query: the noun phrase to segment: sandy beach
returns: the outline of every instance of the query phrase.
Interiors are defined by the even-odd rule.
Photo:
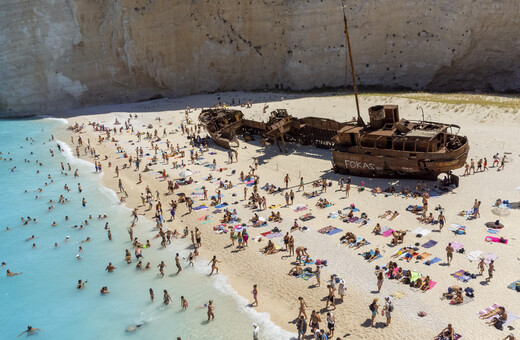
[[[516,227],[520,214],[518,209],[504,207],[508,216],[498,216],[491,212],[496,199],[520,202],[518,163],[520,152],[520,105],[517,98],[492,96],[408,94],[367,94],[360,97],[361,115],[368,121],[367,107],[379,104],[399,104],[401,118],[421,119],[421,106],[426,120],[461,125],[460,134],[468,136],[471,150],[467,161],[487,158],[489,170],[466,176],[462,167],[454,172],[460,176],[460,186],[449,193],[430,196],[429,207],[436,220],[439,214],[434,208],[440,205],[446,218],[445,227],[439,232],[439,225],[421,223],[414,214],[405,209],[411,205],[421,205],[421,199],[370,193],[377,187],[385,189],[398,180],[353,177],[349,198],[339,187],[339,179],[348,177],[333,173],[330,150],[287,143],[288,153],[280,153],[276,145],[260,146],[259,138],[249,142],[241,140],[236,162],[229,163],[227,151],[210,142],[208,151],[194,165],[190,160],[191,145],[178,126],[186,124],[185,109],[190,106],[188,129],[195,128],[201,109],[221,103],[253,101],[252,108],[239,107],[247,118],[266,121],[273,109],[285,109],[296,117],[314,116],[345,121],[356,115],[353,96],[329,93],[299,95],[293,94],[233,92],[82,109],[65,114],[70,125],[85,125],[80,134],[85,147],[88,140],[99,157],[95,159],[80,148],[81,158],[102,163],[104,184],[118,193],[120,178],[128,195],[122,204],[152,219],[156,211],[142,205],[140,196],[148,185],[155,198],[158,190],[166,221],[170,219],[169,204],[181,192],[194,199],[194,206],[205,204],[209,208],[190,212],[184,203],[179,204],[175,219],[164,226],[181,233],[187,225],[190,231],[199,228],[202,233],[201,256],[209,261],[215,254],[219,260],[219,275],[226,275],[237,293],[253,302],[252,287],[258,284],[258,311],[269,313],[275,324],[295,333],[300,296],[306,300],[308,317],[314,309],[321,315],[320,328],[327,329],[326,312],[332,312],[336,319],[334,338],[371,339],[433,339],[449,322],[463,339],[502,339],[510,333],[520,336],[516,328],[520,323],[512,318],[520,313],[520,294],[507,286],[520,279],[520,231]],[[317,288],[315,276],[307,280],[288,275],[296,260],[284,250],[267,256],[260,251],[269,241],[261,235],[277,227],[284,236],[290,230],[295,220],[307,230],[290,232],[295,241],[295,247],[306,247],[312,259],[326,260],[328,265],[321,267],[321,285]],[[242,223],[247,223],[248,245],[243,251],[231,246],[230,233],[216,233],[213,228],[219,225],[224,212],[214,213],[216,209],[198,195],[190,195],[205,185],[209,196],[215,195],[219,182],[204,180],[210,173],[213,178],[233,182],[233,188],[221,190],[228,209],[236,209]],[[381,292],[377,293],[375,266],[385,266],[392,260],[402,268],[428,276],[437,284],[425,293],[385,277]],[[248,173],[258,159],[259,193],[267,199],[267,209],[258,211],[245,207],[244,187],[249,197],[254,189],[240,181],[240,172]],[[150,171],[142,172],[154,155],[149,138],[138,141],[137,132],[153,134],[155,129],[159,133],[158,149],[169,153],[166,141],[186,152],[184,157],[171,156],[167,165],[157,153],[157,164],[149,165]],[[487,325],[477,313],[495,303],[506,308],[511,318],[502,331]],[[478,275],[478,259],[489,254],[496,255],[494,276],[486,283],[487,271],[465,283],[450,275],[462,269]],[[347,292],[343,303],[336,292],[336,309],[326,309],[327,283],[333,273],[346,282]],[[453,305],[441,296],[453,285],[474,288],[475,298],[465,298],[462,305]],[[391,246],[391,238],[371,233],[378,222],[382,227],[407,231],[403,244]],[[284,193],[271,194],[261,189],[267,182],[285,189],[284,178],[287,173],[291,179],[287,188],[295,193],[294,203],[286,207]],[[407,245],[418,247],[418,254],[429,253],[429,257],[419,260],[391,259],[392,254]],[[255,213],[267,220],[271,212],[280,212],[283,221],[256,228],[249,221]],[[194,183],[181,186],[168,196],[168,180],[179,180],[184,169],[190,169]],[[356,209],[354,217],[367,213],[367,225],[343,222],[336,213],[346,214],[353,203]],[[340,238],[349,231],[371,243],[358,249],[342,244]],[[324,179],[332,184],[318,197],[307,199],[302,193],[321,189],[312,187],[312,181]],[[446,246],[453,241],[463,244],[465,254],[455,253],[451,265],[446,264]],[[123,165],[129,163],[124,153],[135,158],[137,147],[142,147],[145,154],[138,172],[133,165],[123,170]],[[99,136],[106,137],[106,133],[94,130],[88,122],[95,122],[119,131],[110,135],[116,140],[99,142]],[[389,297],[395,307],[389,327],[381,312],[385,297]],[[458,213],[472,209],[475,199],[481,201],[480,218],[468,219]],[[506,154],[510,160],[501,171],[491,165],[495,153]],[[369,263],[357,254],[379,248],[383,257]],[[370,324],[369,304],[378,297],[380,308],[373,328]],[[496,234],[489,233],[485,223],[498,220],[505,226]],[[413,191],[419,181],[402,179],[396,183],[398,190],[408,187]],[[343,230],[333,235],[318,233],[319,228],[332,226]],[[75,151],[79,134],[70,132],[70,137],[65,141]],[[466,233],[460,236],[448,229],[454,224],[466,227]],[[400,213],[394,220],[378,217],[388,210]],[[507,244],[484,241],[487,236],[509,239]],[[315,205],[319,198],[326,198],[332,205],[322,209]],[[421,237],[412,232],[419,228],[429,229],[428,233]],[[284,248],[283,237],[273,237],[274,244]],[[433,192],[436,182],[426,181],[427,192]],[[174,258],[167,259],[169,272],[175,269]],[[298,218],[312,212],[313,220],[303,221]],[[423,263],[436,257],[442,260],[429,266]],[[222,171],[214,171],[208,165],[214,161]],[[429,249],[421,246],[431,240],[437,243]],[[475,250],[478,257],[472,261],[466,256]],[[174,168],[171,163],[183,161],[185,167]],[[129,116],[132,132],[123,128]],[[304,177],[305,189],[299,191],[300,177]],[[307,210],[295,211],[296,205],[304,205]],[[114,170],[117,165],[120,170],[118,179]],[[169,177],[159,177],[163,169]],[[119,146],[125,152],[115,153]]]

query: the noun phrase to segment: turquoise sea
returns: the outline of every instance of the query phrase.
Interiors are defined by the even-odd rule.
[[[95,173],[93,164],[74,158],[65,143],[60,144],[66,151],[58,152],[58,138],[64,139],[65,121],[58,119],[26,119],[22,120],[0,120],[0,208],[2,215],[0,222],[0,261],[7,264],[1,268],[0,285],[0,330],[2,339],[13,339],[30,325],[43,330],[37,334],[36,339],[125,339],[130,337],[156,339],[252,339],[252,323],[256,322],[260,327],[260,339],[289,339],[292,335],[273,324],[266,313],[258,313],[246,307],[248,301],[234,293],[224,275],[208,277],[209,268],[204,258],[195,263],[195,268],[188,268],[186,261],[181,275],[173,276],[176,270],[174,258],[176,251],[184,258],[190,251],[187,242],[176,240],[166,249],[159,249],[159,239],[154,239],[153,222],[140,219],[135,228],[134,236],[144,243],[148,238],[153,246],[143,251],[143,264],[151,262],[152,270],[137,270],[134,255],[131,264],[124,262],[125,248],[134,254],[127,231],[130,220],[130,210],[119,204],[115,193],[101,185],[100,174]],[[208,324],[204,304],[213,299],[216,319]],[[166,288],[174,300],[169,306],[164,306],[161,299]],[[157,276],[157,266],[162,259],[167,265],[164,278]],[[181,311],[180,295],[185,296],[189,304],[188,311]],[[118,269],[111,274],[105,271],[108,262],[112,262]],[[80,290],[75,287],[79,279],[88,281],[85,288]],[[8,278],[5,274],[7,269],[24,274]],[[113,240],[109,241],[104,226],[108,222]],[[155,302],[149,301],[149,287],[155,291]],[[110,293],[102,296],[99,289],[106,285]],[[132,332],[125,331],[128,326],[143,325]],[[37,218],[24,225],[20,218]],[[64,204],[58,203],[61,194],[69,201]],[[80,173],[79,179],[73,176],[75,168]],[[98,220],[98,215],[109,215],[106,219]],[[80,243],[88,237],[92,238],[90,242]],[[77,191],[80,182],[83,192]],[[82,198],[88,203],[82,207]],[[68,170],[67,162],[71,165],[72,171]],[[56,140],[49,140],[53,133]],[[62,173],[62,161],[66,170]],[[64,189],[66,183],[71,192]]]

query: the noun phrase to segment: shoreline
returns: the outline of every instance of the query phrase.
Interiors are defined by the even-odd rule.
[[[251,299],[251,290],[252,284],[260,282],[259,286],[260,312],[269,312],[272,322],[294,334],[296,328],[291,322],[297,314],[297,303],[296,296],[303,295],[310,307],[306,310],[309,316],[312,308],[324,307],[322,302],[316,301],[316,288],[309,289],[309,284],[315,284],[314,278],[307,281],[299,280],[285,274],[291,266],[289,260],[278,261],[278,254],[268,256],[255,252],[260,245],[250,241],[249,249],[238,254],[233,253],[223,247],[230,243],[228,235],[215,235],[210,228],[200,227],[199,222],[195,219],[202,215],[195,212],[185,217],[183,222],[191,229],[198,225],[203,233],[203,245],[201,252],[202,257],[209,258],[213,254],[224,261],[220,266],[223,274],[229,278],[230,284],[237,293],[247,300]],[[323,269],[322,278],[322,287],[318,295],[320,299],[326,294],[323,282],[333,273],[332,269],[347,281],[347,296],[348,302],[338,305],[338,309],[335,313],[337,320],[337,335],[348,333],[390,337],[383,327],[373,329],[362,326],[369,314],[367,307],[373,297],[377,296],[381,299],[381,295],[373,295],[369,292],[375,285],[375,278],[373,274],[372,266],[360,261],[361,257],[357,256],[357,252],[331,242],[336,240],[331,237],[311,232],[328,223],[338,224],[339,221],[318,218],[315,223],[309,224],[309,231],[301,235],[297,232],[294,237],[298,237],[296,245],[305,244],[312,255],[317,254],[317,258],[324,258],[331,257],[330,266]],[[440,288],[425,294],[411,292],[405,287],[386,280],[385,285],[385,291],[406,291],[407,298],[402,300],[394,300],[396,308],[390,329],[401,328],[401,334],[420,334],[426,337],[432,337],[445,326],[443,311],[438,302],[437,296],[447,287],[447,283],[457,283],[444,279],[445,283],[439,284]],[[292,159],[301,166],[297,171],[303,171],[306,178],[313,178],[311,173],[318,173],[331,167],[326,165],[329,161],[316,159],[313,165],[306,163],[307,158],[303,155],[291,155],[291,164],[284,166],[286,162],[283,155],[276,155],[260,165],[259,170],[263,185],[266,178],[269,183],[281,184],[285,171],[291,174],[293,187],[297,181],[296,170],[292,165]],[[120,177],[125,181],[125,188],[129,195],[126,203],[126,207],[136,207],[140,205],[138,185],[134,184],[137,180],[137,174],[131,170],[132,177],[128,175],[128,171],[122,171]],[[380,197],[373,198],[368,195],[361,196],[356,193],[353,185],[352,200],[372,217],[372,224],[366,227],[370,229],[374,226],[375,222],[381,222],[376,218],[378,210],[374,211],[373,199],[381,201]],[[172,117],[164,117],[165,113],[159,106],[156,112],[152,111],[148,114],[139,113],[139,120],[156,125],[155,116],[164,116],[163,120],[183,118],[182,110],[169,111],[165,114]],[[245,173],[252,160],[245,161],[242,146],[245,145],[248,149],[245,154],[257,154],[259,149],[257,143],[246,143],[241,145],[239,152],[240,160],[235,166],[238,174],[242,169]],[[75,117],[71,120],[83,121],[104,119],[107,125],[117,117],[121,120],[124,116],[128,117],[128,113],[110,113],[106,115]],[[104,174],[102,179],[103,185],[117,193],[117,182],[109,175],[111,171],[104,162],[103,166]],[[166,181],[156,182],[145,174],[143,178],[142,188],[149,184],[153,192],[156,188],[163,192],[166,187]],[[423,320],[409,309],[416,306],[420,306],[424,309],[433,308],[433,312],[427,311],[434,319]],[[244,186],[238,185],[237,198],[226,197],[226,200],[238,201],[240,204],[231,206],[243,213],[241,191]],[[95,142],[92,143],[102,158],[106,155],[113,161],[111,152],[104,144],[100,146]],[[385,202],[385,207],[381,206],[380,210],[393,208],[403,210],[404,200]],[[220,164],[225,164],[226,152],[210,146],[210,150],[217,152],[216,158]],[[178,219],[173,223],[178,231],[182,230],[185,225],[177,225],[180,220],[180,216],[186,211],[184,205],[180,205],[177,213]],[[285,199],[281,196],[268,196],[268,204],[283,204]],[[341,201],[340,195],[333,192],[330,196],[337,205],[345,205],[346,201]],[[414,219],[403,215],[396,224],[412,224]],[[250,235],[254,237],[261,231],[267,231],[275,225],[271,224],[266,230],[259,230],[249,227]],[[97,133],[87,130],[86,136],[91,136],[91,141],[96,141]],[[254,104],[255,114],[262,116],[260,104]],[[284,232],[290,224],[291,217],[282,224]],[[406,200],[406,204],[418,204],[420,200]],[[115,135],[116,139],[132,135],[123,133]],[[251,211],[241,215],[245,221],[250,217]],[[160,163],[154,167],[154,171],[161,170],[164,166]],[[295,215],[280,207],[283,215]],[[303,117],[305,112],[294,112],[290,109],[289,112]],[[342,263],[336,255],[341,254],[347,263]],[[199,111],[189,114],[194,121]],[[305,147],[302,153],[312,152],[312,148]],[[181,170],[167,170],[172,176]],[[298,197],[296,203],[309,203]],[[380,265],[386,264],[387,258],[376,263]],[[437,302],[432,305],[432,297],[427,294],[434,295]],[[447,203],[455,204],[457,200],[450,198]],[[460,311],[467,312],[471,310],[464,306]],[[167,137],[180,137],[180,132]],[[197,186],[203,185],[205,181],[199,180]],[[276,103],[268,103],[272,106],[270,110],[275,108]],[[229,179],[225,176],[229,171],[220,175],[225,179]],[[321,214],[318,210],[312,207],[313,212]],[[286,103],[281,103],[286,108],[291,108]],[[133,151],[131,147],[127,152],[132,155]],[[236,176],[228,178],[236,182]],[[326,249],[320,247],[323,240]],[[348,275],[357,270],[357,275]],[[386,256],[392,248],[385,250]],[[336,190],[336,182],[331,189]],[[168,227],[172,228],[172,223],[167,223]],[[457,220],[450,215],[451,221]],[[179,139],[173,139],[174,145]],[[143,129],[140,125],[136,130]],[[370,242],[375,237],[371,235]],[[314,108],[321,106],[317,103]],[[373,98],[367,102],[374,102]],[[322,320],[326,319],[322,313]],[[187,187],[185,191],[193,187]],[[214,218],[220,218],[219,214]],[[434,199],[432,203],[437,203]],[[462,202],[467,204],[471,202]]]

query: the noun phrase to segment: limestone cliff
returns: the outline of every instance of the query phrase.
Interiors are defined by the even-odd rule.
[[[196,93],[227,90],[276,89],[306,90],[326,86],[342,86],[351,82],[346,75],[345,41],[340,0],[17,0],[3,0],[0,16],[0,115],[11,115],[52,112],[80,106],[141,100],[156,96],[178,96]],[[360,84],[417,89],[450,90],[482,90],[495,91],[520,90],[520,38],[520,1],[513,0],[345,0],[349,20],[355,65]]]

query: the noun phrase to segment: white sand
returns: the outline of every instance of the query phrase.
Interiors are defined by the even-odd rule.
[[[276,145],[260,149],[258,141],[240,144],[239,163],[227,164],[227,151],[210,145],[210,151],[216,151],[217,155],[204,154],[204,161],[217,160],[218,166],[237,169],[235,176],[229,176],[230,170],[219,173],[212,171],[213,177],[231,180],[237,186],[230,190],[223,190],[225,203],[240,202],[229,207],[238,209],[243,221],[249,220],[254,212],[243,207],[243,184],[238,184],[240,171],[247,173],[254,157],[259,157],[260,188],[267,182],[282,186],[285,173],[291,177],[290,187],[296,192],[301,174],[307,183],[320,177],[333,181],[325,196],[334,206],[324,209],[314,207],[317,198],[308,200],[297,191],[294,204],[307,204],[316,218],[308,222],[298,222],[310,229],[305,232],[293,232],[296,246],[306,246],[313,258],[328,259],[328,266],[322,269],[322,286],[314,289],[315,278],[306,281],[286,275],[295,257],[287,258],[285,252],[267,256],[257,251],[267,243],[250,241],[248,249],[237,253],[230,246],[229,234],[214,235],[212,228],[223,215],[213,216],[215,223],[201,225],[197,218],[213,211],[197,212],[182,217],[187,210],[183,203],[178,210],[176,221],[166,225],[181,232],[186,222],[191,229],[198,226],[203,232],[201,255],[209,259],[214,254],[224,262],[220,264],[221,273],[228,276],[233,287],[249,300],[253,284],[258,284],[260,305],[257,310],[269,312],[274,322],[293,332],[296,328],[292,323],[298,313],[298,296],[303,296],[308,304],[307,315],[314,309],[322,312],[322,328],[326,328],[325,298],[327,294],[326,281],[333,272],[346,280],[348,289],[345,301],[336,308],[336,336],[350,336],[356,339],[430,339],[449,323],[466,339],[503,339],[511,330],[497,331],[476,316],[478,311],[495,303],[505,306],[508,310],[520,316],[520,295],[506,286],[520,278],[518,241],[520,233],[517,227],[520,211],[512,208],[510,216],[499,218],[506,227],[497,234],[509,239],[509,245],[483,242],[486,236],[490,236],[483,223],[498,219],[491,212],[492,203],[498,198],[520,201],[520,192],[514,189],[520,185],[520,175],[516,172],[520,148],[519,129],[520,113],[514,109],[505,110],[497,106],[460,105],[411,100],[407,98],[374,95],[362,97],[360,101],[362,117],[368,121],[367,107],[378,104],[399,104],[401,118],[420,119],[419,105],[423,107],[426,119],[461,125],[461,134],[468,136],[471,148],[468,160],[486,157],[491,167],[493,153],[512,152],[513,162],[507,164],[503,172],[493,168],[486,172],[461,178],[460,187],[451,193],[429,200],[430,210],[436,218],[439,213],[432,209],[439,204],[446,209],[447,226],[440,232],[433,232],[420,239],[410,232],[405,239],[405,245],[437,240],[438,244],[430,249],[420,248],[419,253],[426,251],[442,259],[445,264],[447,243],[455,240],[463,243],[467,253],[476,250],[498,254],[495,276],[487,286],[479,284],[488,275],[463,283],[449,275],[461,269],[477,273],[477,261],[471,263],[463,254],[455,254],[451,267],[435,264],[427,267],[422,261],[396,261],[402,266],[429,276],[438,283],[432,290],[422,293],[386,279],[380,294],[371,292],[377,290],[374,266],[387,264],[390,256],[397,248],[387,246],[391,239],[370,234],[376,223],[396,229],[413,230],[419,227],[434,229],[439,227],[422,225],[413,214],[404,211],[408,205],[421,203],[420,199],[374,196],[367,191],[356,192],[362,180],[371,189],[379,184],[384,190],[392,180],[352,177],[353,185],[348,200],[338,189],[339,176],[331,172],[331,156],[328,150],[288,144],[289,154],[280,154]],[[170,133],[167,138],[174,144],[187,145],[187,139],[178,132],[171,134],[180,125],[186,106],[198,108],[216,104],[220,95],[222,102],[230,102],[232,97],[255,102],[251,109],[241,108],[247,118],[266,121],[270,110],[284,108],[296,117],[315,116],[349,121],[355,114],[354,97],[319,94],[303,96],[288,95],[280,102],[280,94],[266,93],[223,93],[124,105],[91,108],[70,113],[69,123],[94,121],[113,126],[115,116],[122,122],[128,118],[128,113],[138,113],[138,119],[132,121],[135,131],[154,131],[143,127],[150,123],[161,132],[164,127]],[[168,185],[153,175],[143,174],[143,184],[136,185],[138,172],[122,170],[121,177],[129,196],[126,205],[132,208],[140,206],[139,195],[147,185],[160,191],[165,217],[169,219],[168,202],[175,197],[163,197]],[[108,168],[108,161],[103,161],[105,184],[117,191],[117,181],[114,177],[114,167],[129,162],[125,159],[116,159],[112,142],[97,144],[97,135],[89,126],[83,136],[85,143],[88,137],[99,154],[108,156],[113,166]],[[379,314],[376,320],[378,327],[370,328],[368,304],[377,296],[382,304],[384,297],[400,290],[406,294],[403,299],[393,299],[395,309],[390,327],[381,327],[386,319]],[[297,212],[282,206],[286,203],[282,195],[270,195],[259,189],[261,195],[267,196],[267,205],[281,204],[282,223],[270,223],[268,228],[248,228],[251,238],[276,226],[286,233],[296,217],[310,211]],[[329,212],[347,207],[351,202],[355,205],[371,218],[371,223],[365,227],[326,217]],[[448,301],[439,299],[450,285],[475,288],[475,300],[461,306],[450,306]],[[183,187],[179,191],[189,193],[205,184],[212,195],[217,185],[201,180],[210,172],[205,166],[189,165],[190,170],[199,172],[192,177],[199,183]],[[135,156],[135,147],[139,145],[152,154],[147,140],[131,145],[127,140],[138,141],[135,135],[123,132],[114,136],[129,155]],[[340,244],[339,239],[347,230],[367,239],[372,245],[355,250]],[[474,199],[482,200],[481,218],[469,222],[457,215],[458,211],[471,209]],[[369,264],[356,254],[377,247],[382,250],[383,258]],[[342,233],[331,236],[319,234],[315,230],[329,225],[343,229]],[[467,235],[456,236],[447,229],[453,222],[467,226]],[[152,169],[159,172],[164,168],[171,177],[176,178],[181,170],[160,163]],[[386,210],[398,210],[401,216],[393,221],[377,218]],[[399,185],[414,188],[416,181],[400,180]],[[190,116],[196,123],[200,110],[191,110]],[[499,97],[489,97],[490,102],[507,100]],[[258,213],[267,219],[271,209]],[[424,310],[428,315],[422,319],[416,315]],[[268,104],[267,114],[262,113],[264,102]],[[185,163],[189,163],[189,149],[186,149]],[[282,244],[282,238],[274,238],[275,244]],[[463,168],[454,172],[462,176]],[[306,191],[311,190],[311,184],[306,184]],[[161,116],[161,125],[154,119]],[[428,182],[430,189],[435,184]]]

